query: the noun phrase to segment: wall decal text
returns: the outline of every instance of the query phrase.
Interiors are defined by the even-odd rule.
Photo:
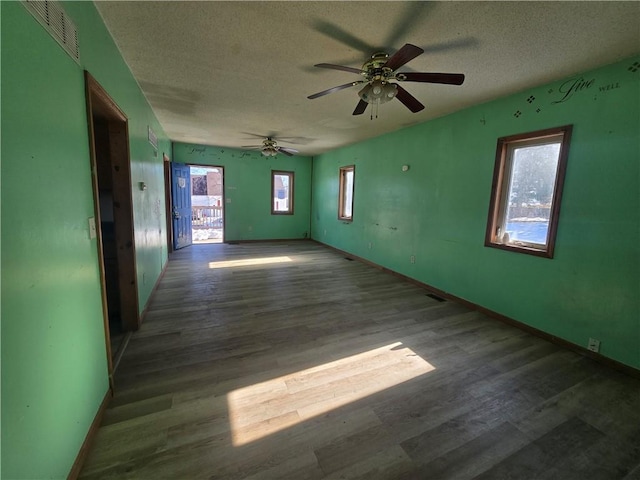
[[[563,83],[559,89],[559,92],[564,96],[560,99],[552,102],[552,104],[562,103],[570,99],[575,93],[587,90],[592,86],[595,81],[595,79],[586,80],[582,77],[577,77],[579,78],[569,80]]]

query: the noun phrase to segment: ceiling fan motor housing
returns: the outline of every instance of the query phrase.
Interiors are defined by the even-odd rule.
[[[384,52],[375,52],[368,61],[363,64],[362,70],[367,73],[371,72],[375,70],[381,70],[383,65],[388,61],[389,55]]]
[[[384,66],[388,60],[389,54],[382,52],[376,52],[371,57],[371,59],[364,63],[362,69],[363,74],[369,83],[358,92],[359,97],[364,101],[371,104],[380,104],[385,103],[395,98],[397,91],[396,85],[388,82],[394,78],[392,69]]]

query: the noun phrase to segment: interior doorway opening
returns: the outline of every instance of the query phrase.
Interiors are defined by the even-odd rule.
[[[85,71],[85,79],[92,179],[95,211],[96,236],[98,245],[98,257],[101,280],[103,316],[110,383],[113,387],[113,375],[131,332],[137,330],[140,325],[133,218],[133,209],[128,126],[128,118],[108,94],[89,73]]]
[[[214,243],[223,243],[224,239],[224,171],[222,167],[212,166],[190,165],[191,193],[191,224],[193,244]]]

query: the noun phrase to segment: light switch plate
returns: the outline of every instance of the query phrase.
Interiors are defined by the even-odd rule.
[[[91,216],[88,220],[89,228],[89,238],[91,239],[95,239],[96,237],[96,227],[95,218]]]

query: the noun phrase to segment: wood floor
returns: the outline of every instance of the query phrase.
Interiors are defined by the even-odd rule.
[[[173,253],[140,332],[134,333],[115,375],[116,392],[82,472],[82,479],[435,479],[640,479],[640,381],[456,304],[432,299],[421,288],[311,242],[195,246]]]

